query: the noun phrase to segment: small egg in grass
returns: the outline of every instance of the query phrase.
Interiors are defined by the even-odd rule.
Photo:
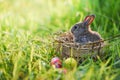
[[[62,72],[65,74],[67,73],[67,69],[63,68]]]
[[[67,69],[73,69],[77,67],[77,61],[73,58],[67,58],[64,62],[64,67]]]
[[[55,57],[51,59],[51,63],[50,63],[53,67],[54,68],[62,68],[62,64],[61,60],[57,57]]]
[[[65,73],[67,73],[67,69],[63,68],[61,69],[61,73],[67,74]]]
[[[67,74],[65,73],[67,73],[67,69],[65,68],[55,68],[54,70],[59,73]]]

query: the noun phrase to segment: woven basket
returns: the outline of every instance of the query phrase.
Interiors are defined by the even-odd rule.
[[[73,42],[73,38],[72,34],[68,32],[69,33],[63,33],[60,35],[54,38],[55,40],[54,45],[57,52],[61,53],[61,58],[65,58],[72,57],[76,59],[78,61],[79,61],[87,57],[94,57],[95,59],[96,55],[101,55],[102,53],[102,49],[105,45],[104,46],[104,41],[99,41],[92,43],[88,43],[84,45],[83,45],[79,43],[75,43]]]

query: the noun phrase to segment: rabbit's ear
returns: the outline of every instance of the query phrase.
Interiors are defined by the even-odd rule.
[[[88,17],[87,15],[83,22],[85,24],[83,25],[89,26],[93,21],[95,17],[95,15],[89,15]]]

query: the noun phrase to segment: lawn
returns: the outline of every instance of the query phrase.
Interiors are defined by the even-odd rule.
[[[105,56],[102,57],[104,58],[100,58],[96,61],[90,58],[88,58],[80,64],[74,69],[69,71],[68,70],[66,74],[60,73],[54,70],[50,64],[51,59],[56,55],[59,55],[59,53],[56,53],[54,49],[52,44],[53,42],[53,38],[57,32],[65,32],[70,30],[71,26],[78,22],[83,20],[85,16],[91,14],[95,14],[96,16],[95,20],[94,21],[91,25],[92,30],[99,32],[104,39],[107,39],[112,37],[113,36],[120,34],[120,0],[66,0],[0,0],[0,80],[119,80],[120,78],[120,38],[112,39],[114,40],[107,41],[108,46],[106,47],[104,52]]]

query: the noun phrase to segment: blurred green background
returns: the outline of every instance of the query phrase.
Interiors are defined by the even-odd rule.
[[[75,24],[75,23],[83,20],[85,16],[91,14],[95,14],[96,16],[95,20],[94,21],[91,25],[92,29],[99,32],[102,36],[105,39],[109,38],[120,33],[120,0],[0,0],[0,79],[3,80],[21,80],[25,79],[36,80],[34,79],[43,80],[51,80],[62,79],[69,80],[67,79],[74,80],[112,80],[117,79],[119,80],[120,73],[120,60],[119,62],[120,54],[120,41],[119,39],[108,42],[110,45],[107,50],[106,54],[110,55],[109,56],[108,60],[102,61],[100,60],[94,63],[92,59],[88,59],[82,64],[74,71],[68,72],[70,73],[66,75],[62,75],[51,70],[51,67],[49,63],[51,58],[56,54],[53,49],[51,45],[50,45],[52,41],[51,39],[54,35],[54,33],[61,31],[65,32],[70,30],[71,26]]]

